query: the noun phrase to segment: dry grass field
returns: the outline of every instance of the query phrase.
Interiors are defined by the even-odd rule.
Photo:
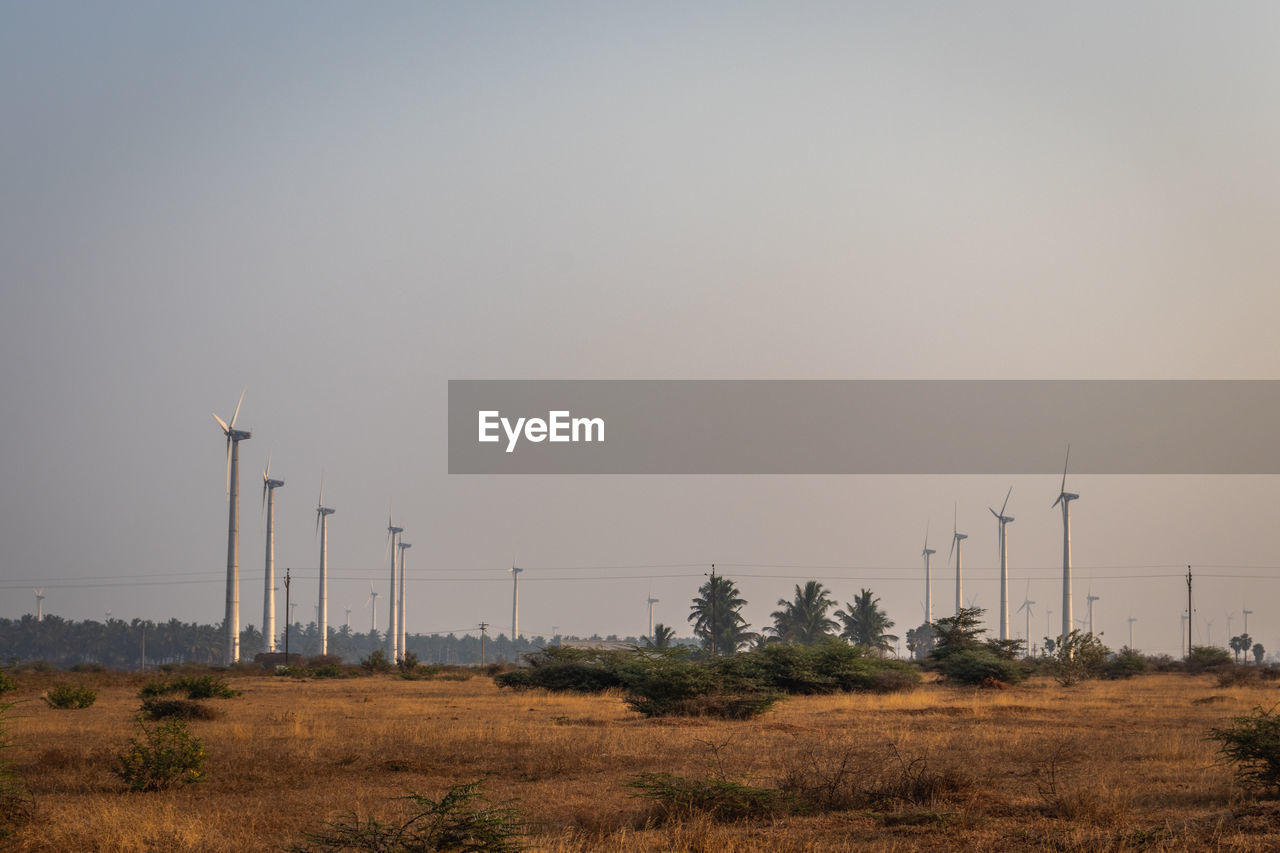
[[[411,681],[389,676],[303,681],[277,677],[231,675],[239,698],[210,701],[224,716],[190,725],[209,753],[203,780],[158,793],[128,793],[108,768],[135,731],[138,689],[148,678],[136,674],[19,674],[18,706],[10,711],[11,759],[34,797],[34,817],[13,842],[14,849],[28,851],[248,851],[286,849],[322,824],[351,812],[391,817],[407,791],[438,795],[450,785],[482,777],[492,800],[514,800],[527,819],[529,848],[544,851],[606,851],[1073,850],[1280,850],[1280,806],[1241,793],[1205,733],[1258,705],[1270,707],[1280,699],[1276,686],[1218,687],[1212,676],[1154,675],[1123,682],[1089,682],[1067,690],[1044,680],[999,692],[926,685],[912,694],[792,697],[753,721],[640,718],[615,695],[585,697],[501,691],[487,678]],[[717,823],[700,814],[666,815],[626,784],[646,771],[774,786],[787,777],[815,784],[874,779],[892,787],[907,776],[943,780],[934,795],[915,801],[891,797],[838,810]],[[98,703],[85,710],[52,710],[37,698],[52,684],[84,682],[98,688]]]

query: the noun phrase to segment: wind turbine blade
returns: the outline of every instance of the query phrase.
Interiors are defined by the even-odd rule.
[[[230,423],[231,428],[234,428],[245,393],[243,389],[241,394],[234,413]]]
[[[268,488],[268,479],[264,472],[262,495],[262,504],[261,509],[263,514],[265,514],[265,507]]]
[[[1064,462],[1064,472],[1060,492],[1065,492],[1065,480],[1069,463],[1070,443],[1067,448],[1065,461]]]
[[[949,550],[947,560],[950,561],[951,556],[954,551],[956,543],[956,539],[954,535],[951,543],[951,547]]]
[[[958,531],[958,501],[953,508],[953,541],[955,535]]]
[[[1062,500],[1062,496],[1064,493],[1063,491],[1054,502],[1051,506],[1051,508],[1055,508]]]
[[[1000,519],[1001,515],[1001,514],[996,512],[993,508],[989,507],[989,511],[998,519]]]
[[[1002,518],[1003,517],[1010,496],[1011,496],[1012,487],[1011,485],[1006,495],[1006,499],[1002,505],[1002,508],[999,514]]]
[[[321,515],[320,508],[318,505],[316,513],[315,530],[315,535],[318,536],[319,532],[320,521]]]
[[[322,476],[317,506],[318,509],[323,506],[324,473],[322,469]]]
[[[269,479],[271,459],[272,458],[272,454],[269,450],[269,454],[267,464],[263,474],[264,480]]]
[[[224,421],[215,413],[213,413],[213,417],[225,433],[229,433],[230,429],[229,425]]]
[[[924,541],[924,550],[928,550],[928,541],[929,529],[930,525],[928,520],[926,526],[926,531]]]

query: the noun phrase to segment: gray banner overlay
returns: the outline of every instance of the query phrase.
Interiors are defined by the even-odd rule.
[[[1005,381],[463,380],[448,381],[450,474],[1043,474],[1061,472],[1066,445],[1070,444],[1072,474],[1280,474],[1280,381],[1152,381]],[[486,413],[490,440],[480,441],[482,413]]]

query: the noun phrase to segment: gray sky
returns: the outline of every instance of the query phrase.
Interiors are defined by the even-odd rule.
[[[966,595],[994,608],[995,523],[988,512],[1012,482],[1010,549],[1015,603],[1031,577],[1037,640],[1059,596],[1058,477],[451,477],[446,474],[445,395],[448,378],[1276,378],[1280,184],[1278,9],[1272,4],[911,4],[302,4],[0,3],[0,384],[0,617],[33,610],[32,586],[47,588],[46,609],[71,618],[221,619],[226,535],[223,438],[209,411],[227,416],[247,387],[240,423],[255,433],[242,447],[242,624],[261,622],[260,474],[269,451],[280,477],[277,566],[294,566],[300,619],[315,598],[314,506],[323,469],[330,506],[331,622],[367,627],[369,581],[385,593],[384,534],[389,499],[409,541],[409,631],[466,629],[483,619],[509,631],[511,559],[520,562],[523,632],[643,633],[650,589],[659,619],[685,631],[689,600],[711,561],[740,582],[756,628],[797,583],[819,576],[843,603],[869,585],[902,629],[919,622],[923,526],[945,557],[954,500],[968,534]],[[1280,650],[1280,571],[1274,545],[1275,477],[1089,477],[1072,479],[1077,615],[1092,583],[1098,627],[1119,647],[1132,613],[1139,648],[1176,650],[1185,564],[1204,565],[1196,639],[1226,639],[1227,612],[1250,606],[1254,638]],[[936,565],[935,608],[951,607],[945,569]]]

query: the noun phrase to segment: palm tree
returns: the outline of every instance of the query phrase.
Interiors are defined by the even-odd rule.
[[[895,623],[878,607],[879,599],[875,598],[870,590],[863,588],[852,603],[846,604],[847,610],[837,611],[835,615],[842,621],[844,626],[840,636],[854,644],[883,652],[892,648],[899,637],[886,633]]]
[[[774,625],[770,630],[780,640],[808,645],[813,645],[831,636],[839,624],[827,616],[827,612],[835,603],[821,583],[811,580],[802,587],[796,584],[794,601],[789,602],[784,599],[779,599],[780,610],[773,612]]]
[[[657,649],[663,649],[670,648],[674,639],[675,633],[674,629],[661,623],[655,623],[653,631],[653,636],[646,641],[648,646]]]
[[[755,640],[758,635],[747,630],[748,626],[739,611],[746,604],[732,581],[713,572],[710,578],[699,588],[697,597],[693,600],[688,621],[694,622],[694,633],[701,641],[704,648],[713,654],[734,653],[739,647]]]

